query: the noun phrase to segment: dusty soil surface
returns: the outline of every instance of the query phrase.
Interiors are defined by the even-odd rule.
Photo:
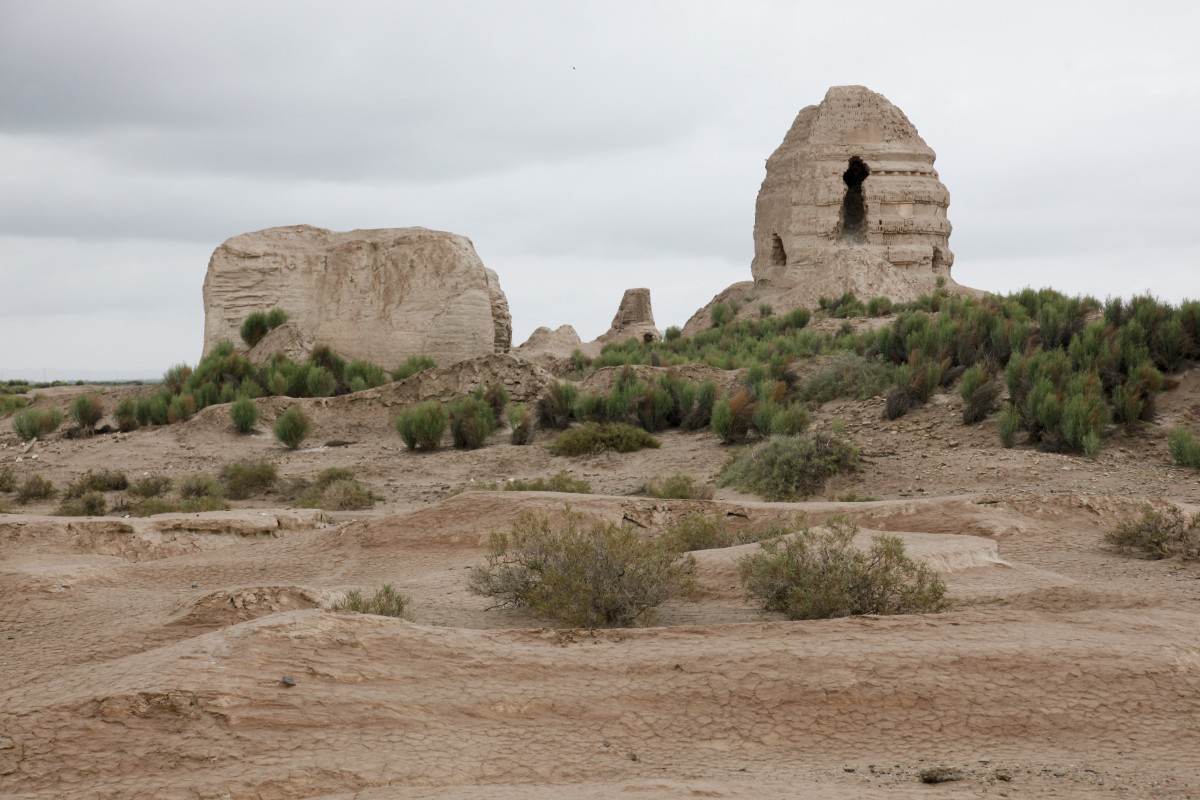
[[[550,456],[545,432],[532,446],[512,446],[503,431],[483,450],[408,454],[389,423],[396,409],[381,399],[302,400],[316,423],[307,448],[285,452],[268,432],[284,401],[264,400],[260,434],[237,437],[222,405],[171,427],[22,445],[0,419],[0,466],[65,484],[89,468],[120,468],[132,477],[213,472],[233,458],[268,458],[285,477],[309,477],[330,466],[348,467],[381,498],[369,511],[291,510],[277,493],[235,503],[233,511],[136,519],[54,517],[54,500],[22,506],[0,493],[12,513],[0,515],[0,796],[24,798],[519,798],[1200,797],[1200,565],[1135,559],[1106,549],[1102,532],[1144,500],[1166,499],[1200,509],[1200,474],[1171,466],[1165,433],[1181,421],[1200,422],[1200,370],[1160,399],[1159,419],[1134,436],[1114,434],[1097,460],[999,447],[994,421],[964,428],[956,395],[944,395],[895,423],[880,419],[881,399],[830,402],[815,415],[817,427],[840,425],[864,450],[864,467],[810,503],[768,504],[721,488],[712,501],[662,501],[635,495],[647,479],[681,471],[710,482],[731,454],[708,433],[667,432],[659,449],[581,459]],[[753,545],[697,553],[698,591],[668,604],[646,628],[592,633],[563,629],[467,592],[467,570],[482,560],[486,537],[529,509],[556,511],[566,503],[586,514],[655,531],[694,509],[751,522],[805,514],[813,525],[837,513],[853,517],[864,532],[893,531],[947,580],[952,606],[940,614],[791,623],[760,610],[740,595],[734,565]],[[412,597],[410,621],[330,611],[344,591],[389,582]],[[562,470],[590,481],[589,495],[463,490]],[[928,786],[918,776],[932,766],[956,770],[959,780]],[[78,388],[65,386],[38,400],[65,406]]]

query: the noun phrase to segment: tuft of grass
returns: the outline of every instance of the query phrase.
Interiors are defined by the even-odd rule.
[[[50,499],[55,495],[56,491],[49,480],[37,474],[28,476],[18,487],[16,498],[18,503],[25,504],[32,501]]]
[[[946,584],[929,567],[908,557],[902,541],[897,537],[885,535],[876,536],[869,550],[860,550],[852,544],[858,528],[846,519],[833,519],[826,530],[802,529],[792,536],[763,542],[759,552],[744,557],[739,564],[740,577],[747,594],[762,604],[765,610],[784,613],[789,619],[823,619],[868,614],[880,615],[937,612],[945,607]]]
[[[139,428],[141,423],[139,422],[137,412],[137,403],[135,399],[131,397],[127,397],[119,401],[115,409],[114,414],[118,428],[122,432],[129,432]]]
[[[980,422],[993,412],[1000,394],[1000,386],[980,363],[969,368],[964,372],[960,386],[960,395],[964,401],[963,414],[963,423],[969,424]]]
[[[203,498],[223,498],[223,490],[219,482],[209,474],[194,474],[186,477],[179,481],[178,490],[181,497],[186,499]]]
[[[370,508],[378,499],[368,488],[355,479],[352,470],[334,467],[326,469],[319,473],[313,481],[299,481],[293,484],[292,493],[295,497],[294,505],[303,508],[319,508],[325,510],[357,510]]]
[[[506,482],[502,485],[503,491],[532,491],[578,493],[586,494],[591,492],[591,486],[586,480],[576,478],[563,470],[548,478],[518,479]]]
[[[72,417],[81,430],[90,434],[104,414],[104,408],[99,398],[90,394],[85,394],[76,397],[71,403],[70,412]]]
[[[124,472],[113,470],[103,470],[93,471],[89,470],[68,486],[64,493],[66,498],[78,498],[90,492],[118,491],[127,489],[129,484],[127,477]]]
[[[858,462],[857,448],[835,436],[823,434],[808,434],[800,436],[776,436],[740,454],[723,469],[718,485],[735,487],[773,501],[787,501],[806,498],[821,491],[830,477],[855,470]]]
[[[220,497],[204,496],[183,498],[177,501],[159,497],[153,497],[143,498],[132,504],[125,507],[124,511],[135,517],[144,517],[169,513],[196,513],[227,510],[229,506]]]
[[[651,497],[662,499],[695,499],[704,500],[711,499],[714,493],[713,488],[697,481],[690,475],[678,473],[673,475],[649,480],[643,486],[643,493]]]
[[[688,556],[667,549],[661,542],[644,538],[630,528],[599,521],[586,522],[581,515],[568,511],[559,517],[530,513],[521,514],[510,531],[491,534],[486,562],[472,571],[468,587],[475,593],[498,600],[503,605],[526,608],[538,616],[557,620],[569,625],[590,628],[630,626],[649,619],[659,604],[691,588],[695,562]]]
[[[243,435],[252,433],[258,420],[258,412],[257,405],[248,397],[244,396],[239,398],[231,404],[230,409],[231,420],[237,432]]]
[[[1161,511],[1146,503],[1139,516],[1122,520],[1116,526],[1105,534],[1106,542],[1122,552],[1133,552],[1155,560],[1177,556],[1184,560],[1200,560],[1200,513],[1187,518],[1179,507],[1171,504]]]
[[[819,405],[840,398],[864,400],[883,394],[895,379],[896,370],[893,366],[879,359],[869,358],[853,353],[839,353],[818,370],[799,387],[798,395],[801,400]]]
[[[332,610],[404,618],[406,614],[406,609],[410,601],[407,597],[398,591],[390,584],[385,584],[369,596],[364,596],[360,590],[355,589],[346,592],[343,598],[332,605]]]
[[[549,387],[547,394],[539,398],[537,405],[539,421],[542,427],[560,429],[566,429],[570,424],[578,395],[577,389],[572,383],[558,382]]]
[[[1169,449],[1174,462],[1179,466],[1194,469],[1200,469],[1200,441],[1188,430],[1182,427],[1173,429],[1169,437]]]
[[[747,526],[735,529],[729,526],[727,517],[720,515],[695,512],[684,516],[669,525],[663,530],[660,540],[668,549],[681,552],[723,548],[780,537],[799,527],[799,521],[774,520],[764,525]]]
[[[392,378],[396,381],[401,381],[418,373],[436,367],[436,362],[428,356],[416,355],[410,357],[392,372]]]
[[[60,504],[56,513],[62,516],[103,516],[107,511],[107,504],[103,493],[92,491],[73,497],[68,496]]]
[[[130,484],[128,490],[130,494],[143,498],[157,497],[170,491],[173,482],[165,476],[148,476],[137,480]]]
[[[220,480],[223,487],[223,494],[230,499],[239,500],[248,498],[254,495],[268,492],[274,485],[278,476],[276,464],[263,460],[256,461],[244,460],[230,463],[223,466],[220,472]]]
[[[534,424],[533,415],[525,404],[514,404],[508,408],[508,419],[511,430],[510,442],[515,445],[526,445],[532,443],[534,436]]]
[[[293,405],[280,414],[274,425],[274,433],[277,439],[289,449],[296,450],[307,436],[311,428],[311,421],[300,407]]]
[[[457,399],[450,404],[448,410],[450,428],[454,447],[461,449],[477,449],[484,446],[489,436],[495,431],[496,419],[491,406],[483,400],[476,397],[469,396]]]
[[[394,424],[409,450],[434,450],[439,447],[447,425],[447,413],[440,403],[430,400],[405,409],[397,416]]]
[[[30,408],[16,414],[13,421],[14,430],[22,440],[29,440],[45,436],[54,431],[61,425],[64,418],[60,410],[52,408]]]
[[[646,448],[658,448],[661,444],[656,438],[644,430],[624,423],[585,423],[560,434],[550,445],[550,450],[554,455],[569,456],[596,454],[607,451],[626,453]]]
[[[30,398],[15,394],[0,393],[0,417],[5,417],[28,406],[30,402]]]

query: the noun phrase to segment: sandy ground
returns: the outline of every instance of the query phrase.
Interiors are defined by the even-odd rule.
[[[64,483],[89,468],[116,467],[135,475],[214,471],[233,457],[269,457],[285,476],[310,476],[329,466],[350,466],[383,500],[368,512],[291,512],[273,495],[235,504],[233,513],[138,520],[54,518],[51,502],[0,515],[0,796],[27,798],[517,798],[1200,797],[1200,565],[1135,559],[1108,551],[1102,532],[1144,499],[1166,498],[1200,509],[1200,474],[1171,467],[1164,437],[1173,424],[1200,421],[1200,371],[1193,370],[1160,401],[1160,419],[1135,438],[1115,434],[1098,460],[999,448],[994,423],[963,427],[957,398],[948,394],[895,423],[880,420],[881,399],[827,404],[815,424],[842,424],[867,457],[862,470],[829,486],[827,499],[772,505],[720,489],[714,501],[659,501],[633,495],[648,478],[680,471],[711,480],[731,452],[708,434],[666,433],[661,450],[580,459],[553,458],[540,440],[527,448],[496,441],[480,451],[409,455],[388,423],[395,409],[359,403],[307,401],[316,425],[309,449],[285,452],[266,433],[278,401],[267,401],[263,434],[238,438],[221,406],[169,428],[40,443],[26,451],[0,420],[0,464]],[[953,606],[939,615],[789,622],[757,610],[738,591],[733,568],[744,547],[698,553],[699,590],[666,606],[648,628],[590,633],[555,628],[520,611],[494,608],[465,589],[467,570],[482,559],[485,537],[528,509],[557,510],[567,502],[584,513],[653,531],[696,508],[755,521],[804,513],[814,525],[834,514],[850,514],[865,532],[893,531],[947,579]],[[371,587],[392,581],[413,599],[411,621],[326,610],[345,589]],[[463,491],[479,484],[564,470],[591,482],[592,495]],[[957,768],[963,780],[926,787],[916,775],[931,765]],[[73,392],[57,391],[39,402],[65,404]]]

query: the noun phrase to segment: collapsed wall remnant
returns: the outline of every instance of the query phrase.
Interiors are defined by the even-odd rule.
[[[609,330],[596,340],[603,343],[626,340],[632,337],[644,342],[661,341],[662,335],[655,326],[651,302],[650,290],[646,288],[633,288],[625,290]]]
[[[751,281],[732,285],[692,317],[684,331],[689,334],[708,326],[710,306],[722,301],[746,307],[755,302],[768,302],[778,313],[797,307],[814,308],[821,297],[835,297],[849,290],[864,299],[882,294],[898,301],[910,301],[941,286],[950,291],[960,290],[950,277],[954,258],[950,249],[949,194],[934,168],[935,155],[902,111],[879,94],[859,85],[831,87],[820,104],[802,108],[782,142],[766,162],[766,175],[757,196]]]
[[[412,355],[430,355],[441,365],[511,349],[511,316],[496,274],[483,265],[469,239],[459,235],[417,227],[336,232],[305,225],[269,229],[233,237],[218,247],[211,257],[203,289],[205,312],[204,353],[226,339],[240,346],[239,327],[249,313],[279,307],[287,311],[293,339],[327,346],[348,359],[365,359],[390,369]]]

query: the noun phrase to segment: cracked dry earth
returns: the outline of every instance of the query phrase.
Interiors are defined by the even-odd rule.
[[[713,501],[661,501],[631,495],[647,477],[681,471],[710,480],[728,455],[708,434],[667,433],[660,450],[584,459],[554,458],[539,443],[409,457],[387,427],[389,410],[315,408],[316,440],[341,439],[352,444],[283,453],[264,435],[240,439],[204,415],[184,425],[80,441],[54,440],[24,454],[5,430],[1,463],[63,482],[91,467],[119,465],[132,474],[208,471],[234,456],[270,457],[286,476],[311,475],[327,466],[352,466],[383,499],[371,512],[292,512],[271,496],[241,503],[231,512],[131,520],[55,518],[49,503],[0,516],[0,796],[19,798],[797,798],[927,797],[1200,798],[1200,565],[1132,559],[1105,549],[1102,532],[1144,499],[1171,499],[1194,511],[1200,503],[1198,476],[1169,466],[1163,431],[1200,416],[1200,382],[1194,369],[1161,403],[1160,421],[1137,437],[1114,436],[1097,461],[998,447],[993,423],[964,429],[954,397],[945,396],[894,424],[879,421],[880,400],[830,403],[817,414],[818,426],[839,420],[868,456],[863,470],[830,486],[825,499],[799,504],[762,503],[721,489]],[[593,633],[556,629],[518,610],[497,609],[465,589],[467,569],[481,560],[486,536],[528,509],[555,511],[568,502],[581,513],[636,525],[650,535],[691,509],[727,515],[735,525],[804,513],[814,525],[838,513],[854,517],[864,533],[893,531],[947,580],[953,607],[936,615],[788,622],[746,603],[736,583],[736,559],[756,544],[697,553],[698,590],[666,606],[651,627]],[[393,582],[412,598],[412,621],[328,611],[342,591]],[[563,468],[591,481],[595,495],[456,491],[478,481],[553,474]],[[917,776],[935,765],[959,770],[961,780],[928,787]],[[875,500],[838,503],[849,492]]]

